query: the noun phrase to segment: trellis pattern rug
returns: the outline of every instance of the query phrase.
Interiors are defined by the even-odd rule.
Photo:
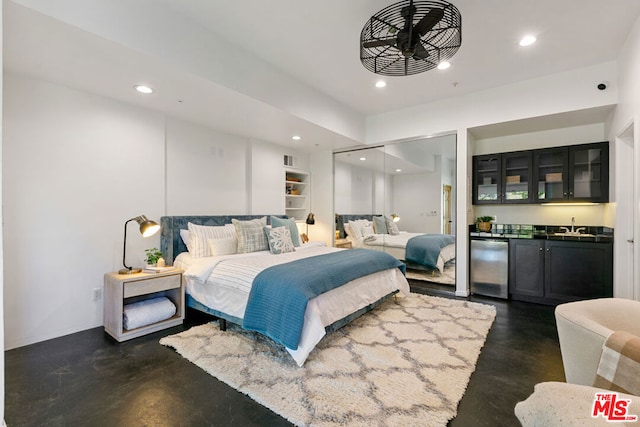
[[[495,307],[466,301],[413,294],[390,300],[344,327],[326,336],[312,353],[303,367],[299,368],[287,352],[268,338],[231,324],[226,332],[219,331],[217,321],[201,325],[184,332],[161,339],[160,343],[174,348],[178,353],[207,372],[299,426],[444,426],[456,415],[458,404],[464,393],[495,315]]]

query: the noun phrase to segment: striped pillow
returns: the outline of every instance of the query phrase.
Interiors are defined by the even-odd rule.
[[[188,222],[189,238],[188,250],[192,257],[196,258],[213,256],[209,244],[209,239],[216,239],[234,237],[236,232],[234,226],[231,224],[227,224],[223,226],[204,226],[195,224]]]
[[[614,331],[607,339],[604,344],[599,364],[594,382],[594,387],[635,395],[640,395],[640,337],[634,335],[624,331]]]
[[[267,238],[264,231],[264,227],[266,227],[266,216],[261,218],[245,221],[241,221],[236,219],[232,219],[232,222],[235,227],[235,229],[238,241],[238,253],[247,253],[266,250],[269,250],[269,246]]]

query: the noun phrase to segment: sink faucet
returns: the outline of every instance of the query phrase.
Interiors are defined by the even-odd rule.
[[[575,217],[571,217],[571,233],[574,233],[575,219]]]

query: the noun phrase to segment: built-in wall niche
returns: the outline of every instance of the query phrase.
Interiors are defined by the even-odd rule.
[[[455,135],[421,139],[355,148],[334,153],[334,208],[337,219],[343,217],[383,215],[389,217],[396,214],[400,219],[396,224],[400,230],[412,233],[441,234],[455,234],[455,194],[456,140]],[[383,246],[389,247],[390,240],[382,238]]]

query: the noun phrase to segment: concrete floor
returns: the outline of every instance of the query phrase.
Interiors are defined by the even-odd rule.
[[[160,338],[208,321],[205,317],[189,310],[186,324],[122,343],[117,343],[98,328],[7,351],[5,355],[5,421],[9,427],[24,426],[277,426],[290,425],[287,421],[245,396],[215,379],[168,348],[157,344]],[[516,403],[530,395],[536,383],[544,381],[563,381],[564,377],[553,312],[554,307],[473,296],[469,300],[495,305],[497,309],[497,315],[459,408],[457,417],[450,422],[449,426],[513,426],[519,424],[512,411]],[[450,296],[439,288],[431,288],[411,280],[412,291],[442,296]]]

